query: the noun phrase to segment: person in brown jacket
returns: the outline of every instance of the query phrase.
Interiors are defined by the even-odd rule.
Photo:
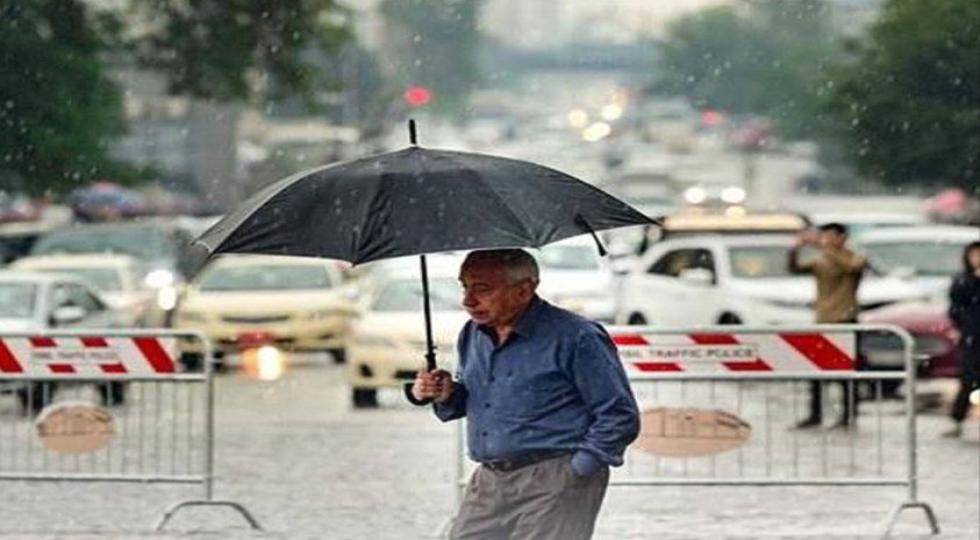
[[[788,268],[791,273],[813,275],[816,280],[817,292],[815,306],[816,322],[830,324],[856,323],[859,309],[857,293],[863,274],[868,265],[866,258],[851,251],[846,246],[848,236],[846,227],[838,223],[829,223],[820,227],[818,232],[807,232],[800,235],[795,246],[789,252]],[[822,425],[822,383],[813,380],[810,385],[810,413],[807,419],[798,424],[799,429]],[[856,396],[851,399],[850,394],[855,390],[844,381],[840,381],[843,387],[843,414],[836,426],[847,427],[852,417],[857,415],[857,403]],[[812,260],[803,262],[799,260],[799,251],[806,245],[819,246],[822,254]],[[852,400],[855,411],[851,410]]]

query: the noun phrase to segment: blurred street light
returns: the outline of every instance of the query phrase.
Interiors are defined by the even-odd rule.
[[[737,186],[729,186],[731,187],[724,188],[721,193],[721,198],[723,202],[731,204],[738,204],[743,202],[747,196],[746,190]]]
[[[694,186],[687,189],[684,193],[684,197],[687,202],[691,204],[703,204],[707,199],[708,194],[706,190],[699,186]]]
[[[601,115],[603,119],[609,121],[613,121],[617,120],[622,117],[624,111],[622,106],[616,103],[609,103],[602,107],[601,111]]]
[[[576,129],[582,129],[588,124],[589,116],[585,110],[578,108],[570,111],[567,116],[567,120],[572,127]]]
[[[411,86],[404,92],[404,98],[407,104],[412,107],[421,107],[426,105],[432,100],[432,92],[427,87],[421,86]]]
[[[608,136],[611,132],[611,126],[605,122],[596,122],[593,123],[583,130],[582,135],[583,140],[587,142],[596,142],[601,140]]]

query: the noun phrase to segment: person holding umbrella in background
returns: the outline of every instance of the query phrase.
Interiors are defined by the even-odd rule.
[[[980,387],[980,241],[968,244],[963,253],[964,271],[954,278],[949,294],[950,302],[948,314],[960,335],[958,344],[960,363],[960,385],[952,407],[951,416],[955,425],[950,431],[943,433],[944,437],[955,438],[962,436],[962,422],[966,417],[970,404],[970,394]]]
[[[565,540],[590,539],[609,479],[609,467],[621,465],[624,450],[639,434],[639,410],[614,345],[602,327],[537,297],[538,267],[532,256],[521,249],[474,251],[465,259],[460,272],[463,295],[462,303],[472,319],[463,327],[458,340],[458,381],[444,370],[418,372],[412,391],[417,401],[434,400],[434,414],[444,422],[467,417],[469,455],[481,464],[472,477],[450,534],[451,539],[546,539]]]

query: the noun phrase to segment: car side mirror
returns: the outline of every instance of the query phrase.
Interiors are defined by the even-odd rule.
[[[682,280],[693,285],[708,286],[713,285],[715,277],[713,272],[709,270],[701,268],[690,268],[688,269],[682,270],[678,276]]]
[[[54,310],[51,318],[53,323],[58,326],[72,324],[80,322],[86,317],[87,313],[84,308],[77,306],[62,306]]]

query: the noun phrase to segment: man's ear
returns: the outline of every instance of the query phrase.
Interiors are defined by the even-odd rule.
[[[530,299],[534,295],[538,285],[535,281],[528,279],[522,284],[521,291],[523,297]]]

